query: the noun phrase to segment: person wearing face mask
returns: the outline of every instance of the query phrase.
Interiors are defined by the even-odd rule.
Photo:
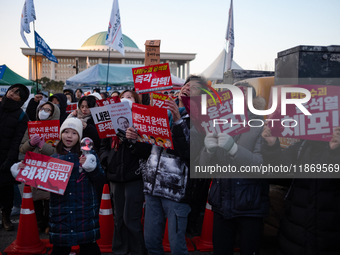
[[[49,209],[49,203],[50,193],[46,191],[32,187],[32,193],[38,226],[38,229],[43,232],[48,233],[49,229],[48,225]],[[34,135],[30,140],[28,133],[28,129],[27,129],[21,142],[19,149],[20,153],[24,154],[29,151],[45,155],[50,156],[56,152],[55,148],[51,143],[46,143],[44,139],[39,137],[39,135]],[[36,121],[53,120],[59,120],[60,116],[60,111],[58,106],[50,102],[46,102],[37,109],[36,116]]]
[[[114,206],[114,232],[112,244],[112,250],[114,254],[138,254],[142,255],[147,253],[145,246],[143,234],[143,228],[141,222],[143,202],[144,202],[143,185],[141,170],[151,152],[151,145],[143,143],[136,142],[138,136],[136,130],[132,127],[128,127],[126,131],[126,138],[120,140],[118,148],[114,148],[112,138],[103,139],[101,145],[100,154],[101,164],[105,169],[107,177],[110,183],[110,189]],[[122,102],[127,101],[132,108],[132,103],[140,103],[140,100],[136,92],[130,90],[126,90],[119,95]]]
[[[28,88],[22,84],[16,84],[11,86],[10,86],[5,95],[0,103],[0,178],[0,202],[2,205],[2,225],[6,231],[11,231],[15,229],[10,219],[11,212],[13,205],[14,193],[14,189],[13,185],[17,183],[11,174],[10,167],[18,161],[19,148],[20,142],[27,128],[28,115],[21,109],[22,106],[28,98],[29,94]]]

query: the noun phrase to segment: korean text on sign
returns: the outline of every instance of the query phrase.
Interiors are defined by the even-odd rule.
[[[284,116],[281,115],[278,109],[267,118],[272,119],[279,119],[280,121],[276,122],[269,126],[273,136],[294,138],[310,140],[330,141],[333,133],[333,128],[339,126],[339,108],[340,88],[336,86],[312,85],[288,85],[291,87],[295,87],[304,88],[310,91],[311,95],[311,99],[302,105],[312,114],[310,115],[305,115],[294,105],[288,103],[286,111],[288,113]],[[288,94],[288,98],[304,98],[305,94],[295,93]],[[278,86],[282,88],[286,86]]]
[[[195,126],[198,132],[203,134],[210,133],[227,133],[232,136],[246,132],[250,129],[248,125],[247,126],[248,116],[246,111],[244,115],[233,115],[233,103],[232,94],[228,91],[224,92],[220,92],[218,93],[221,99],[222,105],[216,96],[214,94],[214,99],[207,97],[207,114],[202,116],[201,111],[201,96],[190,97],[181,97],[185,107],[189,113],[191,120]]]
[[[133,123],[134,127],[138,130],[139,137],[138,141],[163,147],[173,149],[172,135],[171,134],[168,117],[166,109],[162,109],[150,106],[146,106],[137,104],[133,104],[132,109],[132,113]]]
[[[28,185],[39,188],[44,190],[63,195],[66,189],[73,167],[73,163],[57,159],[51,157],[36,153],[28,151],[25,156],[24,162],[25,168],[20,171],[16,179],[18,181],[23,182]]]
[[[98,134],[101,139],[114,136],[115,135],[115,131],[113,126],[112,123],[109,112],[106,106],[102,106],[104,107],[96,107],[89,109],[91,110],[91,114],[93,118]]]
[[[134,68],[132,69],[135,89],[137,93],[147,93],[152,91],[156,91],[168,89],[172,89],[172,83],[170,70],[169,63],[164,63],[166,64],[162,64],[142,67]]]
[[[48,143],[55,144],[59,139],[60,121],[58,120],[45,120],[41,121],[29,121],[28,124],[28,134],[30,139],[34,136],[32,135],[38,134],[40,138],[41,137]]]

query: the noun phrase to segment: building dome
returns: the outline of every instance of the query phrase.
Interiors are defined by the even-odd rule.
[[[81,50],[106,50],[109,48],[105,43],[107,32],[108,31],[104,31],[95,34],[88,38],[83,44],[80,49]],[[141,52],[141,51],[133,40],[132,40],[127,36],[123,34],[124,47],[125,51],[136,52]]]

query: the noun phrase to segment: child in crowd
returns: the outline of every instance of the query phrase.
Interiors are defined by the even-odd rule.
[[[98,184],[102,184],[106,181],[104,172],[94,151],[85,156],[81,156],[80,141],[83,131],[83,126],[81,120],[74,118],[66,119],[60,129],[60,141],[55,149],[57,153],[52,155],[52,157],[74,163],[71,175],[66,189],[64,195],[51,193],[50,200],[50,241],[53,246],[52,255],[68,255],[71,250],[71,246],[80,245],[80,255],[94,255],[101,254],[98,246],[96,242],[100,237],[99,224],[98,204],[97,195],[95,191],[94,185]],[[13,165],[11,169],[13,176],[17,175],[19,170],[26,166],[22,163],[18,163]]]

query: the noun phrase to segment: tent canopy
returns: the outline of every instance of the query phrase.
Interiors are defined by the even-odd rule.
[[[75,86],[82,86],[107,85],[107,72],[108,64],[98,64],[91,67],[66,80],[66,85]],[[144,65],[119,64],[109,64],[109,68],[108,83],[109,86],[134,86],[132,71],[132,68],[140,67]],[[184,84],[184,80],[177,77],[173,75],[171,75],[172,82],[174,86],[180,86],[180,87]]]
[[[207,79],[210,80],[223,80],[223,75],[227,70],[227,65],[225,62],[225,58],[227,57],[227,53],[225,49],[223,49],[219,55],[208,68],[207,68],[200,74],[203,76]],[[235,61],[232,61],[231,69],[238,69],[243,70]],[[223,69],[224,66],[224,71]]]
[[[34,82],[26,79],[13,71],[8,67],[5,65],[0,65],[0,85],[4,85],[11,86],[11,85],[19,83],[27,86],[31,86],[34,85]]]

